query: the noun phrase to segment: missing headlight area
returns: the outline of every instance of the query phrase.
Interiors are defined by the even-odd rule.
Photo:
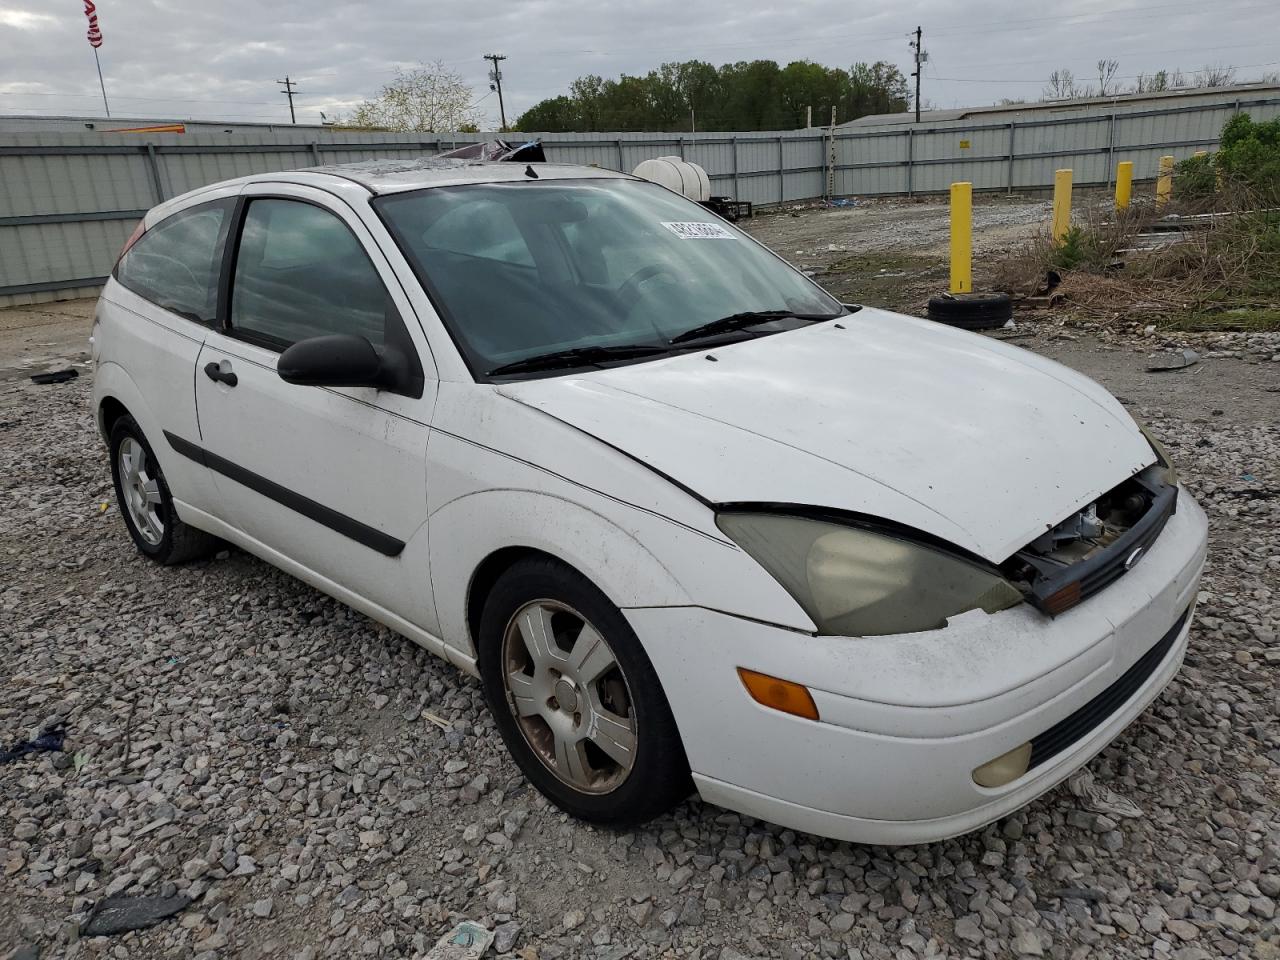
[[[1036,607],[1051,615],[1058,615],[1111,583],[1137,564],[1151,546],[1176,508],[1177,488],[1166,481],[1164,469],[1159,465],[1137,474],[1045,532],[1004,563],[1000,570]]]

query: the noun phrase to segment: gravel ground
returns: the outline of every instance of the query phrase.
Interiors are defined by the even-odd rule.
[[[897,198],[856,198],[851,206],[830,208],[799,205],[786,209],[768,211],[738,224],[844,300],[923,315],[927,297],[947,290],[950,223],[949,206],[945,198],[923,197],[912,200]],[[975,196],[973,211],[973,245],[978,289],[982,289],[984,268],[1043,230],[1052,206],[1046,199],[988,194]]]
[[[90,423],[87,378],[40,388],[18,375],[0,379],[0,631],[8,647],[0,664],[0,747],[66,721],[66,749],[0,766],[0,958],[416,957],[464,917],[496,929],[496,953],[529,958],[837,958],[992,957],[1280,957],[1276,901],[1280,894],[1280,701],[1273,678],[1280,658],[1280,367],[1265,356],[1279,346],[1219,344],[1196,368],[1176,374],[1142,374],[1145,341],[1123,347],[1052,328],[1023,328],[1024,343],[1103,377],[1164,438],[1211,519],[1212,549],[1186,666],[1161,698],[1090,766],[1098,781],[1141,807],[1143,818],[1119,820],[1087,810],[1064,788],[978,833],[942,843],[895,849],[826,842],[691,801],[648,827],[616,834],[567,820],[531,789],[508,759],[484,710],[479,685],[385,629],[236,549],[185,567],[159,569],[136,555],[113,502],[104,450]],[[145,931],[93,938],[79,932],[94,903],[113,893],[183,894],[192,902],[175,917]]]
[[[797,205],[793,208],[773,208],[739,224],[751,232],[767,234],[767,242],[786,258],[822,258],[824,254],[864,253],[898,249],[922,256],[946,256],[949,250],[950,209],[947,197],[928,196],[916,199],[888,198],[853,198],[849,206],[828,208]],[[1051,199],[979,193],[973,200],[973,240],[975,256],[1002,247],[1011,240],[1027,239],[1043,228],[1052,210]]]

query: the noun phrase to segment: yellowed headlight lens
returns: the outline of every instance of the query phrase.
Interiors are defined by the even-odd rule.
[[[720,528],[763,566],[791,594],[824,634],[853,637],[890,635],[940,629],[952,617],[977,608],[992,614],[1021,602],[1023,595],[996,572],[939,548],[849,524],[784,515],[725,512],[716,517]]]
[[[1172,460],[1164,446],[1150,431],[1145,425],[1139,423],[1138,426],[1151,446],[1165,472],[1165,482],[1175,486],[1178,482],[1178,475]]]

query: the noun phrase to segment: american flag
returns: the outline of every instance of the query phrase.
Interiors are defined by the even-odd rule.
[[[89,23],[87,34],[87,38],[90,45],[96,49],[102,45],[103,37],[98,21],[95,4],[90,0],[84,0],[85,14]]]

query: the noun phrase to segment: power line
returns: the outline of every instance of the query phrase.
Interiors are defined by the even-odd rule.
[[[293,99],[295,91],[294,83],[287,74],[284,80],[276,80],[275,82],[281,85],[285,88],[283,92],[288,98],[291,119],[291,123],[296,124],[296,118]]]

